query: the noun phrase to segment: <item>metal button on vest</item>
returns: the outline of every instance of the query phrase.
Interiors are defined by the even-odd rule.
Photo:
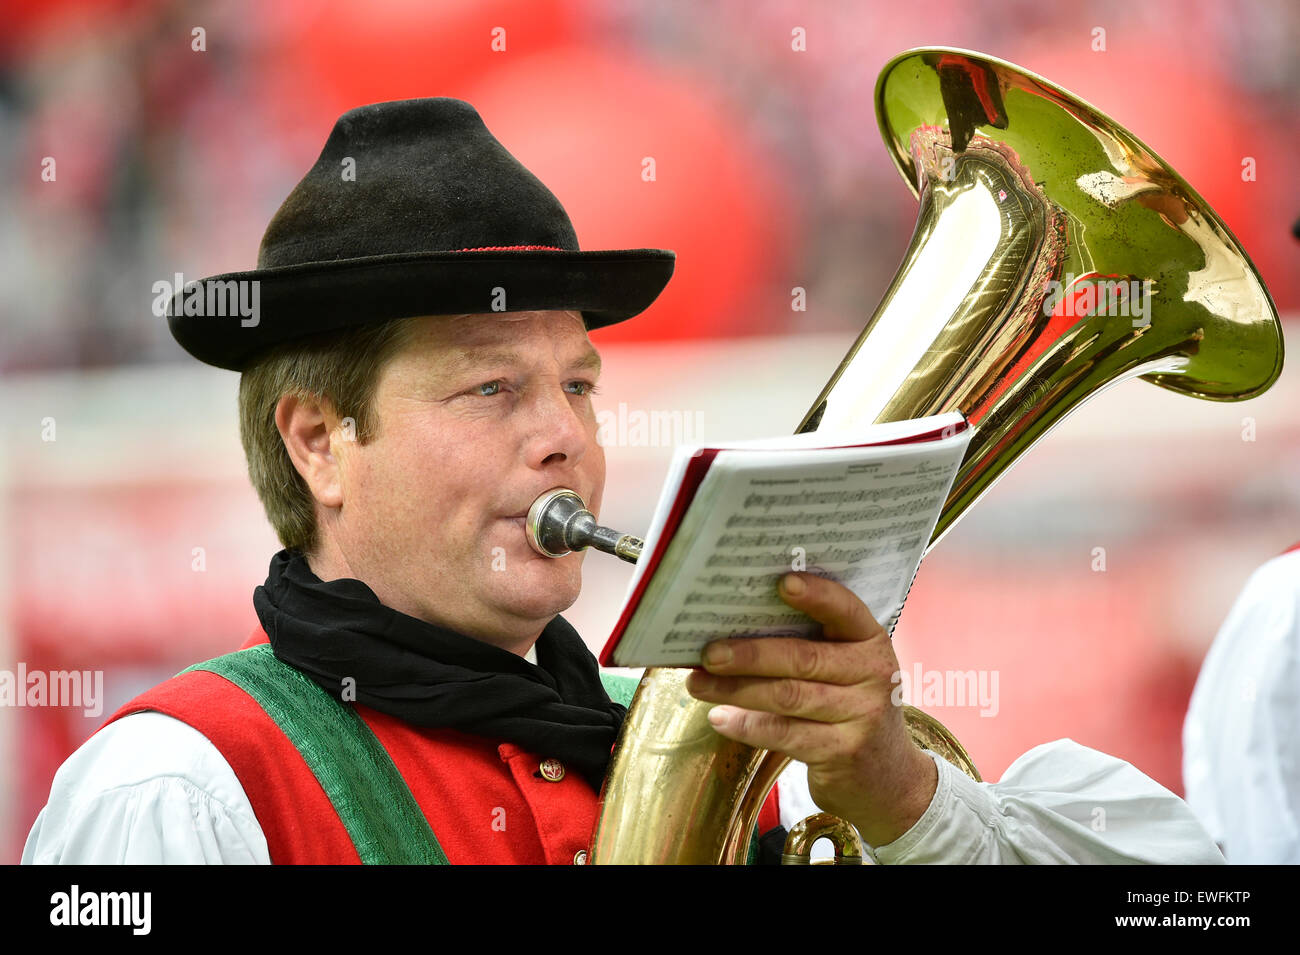
[[[588,855],[587,850],[583,849],[578,851],[573,858],[573,865],[586,865]]]
[[[544,760],[539,767],[542,777],[548,781],[554,782],[558,782],[564,778],[565,774],[565,770],[563,764],[558,760],[552,758]]]

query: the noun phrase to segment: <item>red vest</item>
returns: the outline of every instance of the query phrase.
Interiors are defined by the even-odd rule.
[[[542,774],[543,756],[452,730],[420,728],[360,704],[352,705],[385,749],[423,812],[451,864],[570,864],[584,857],[596,822],[597,794],[576,771],[565,771],[559,780],[553,766]],[[267,841],[273,864],[354,864],[360,861],[347,832],[321,786],[289,738],[250,696],[220,675],[200,670],[180,675],[144,693],[120,708],[104,725],[138,711],[157,711],[186,723],[204,735],[229,763],[243,788]],[[775,786],[760,813],[759,830],[764,833],[780,823]],[[240,649],[268,642],[260,627]]]

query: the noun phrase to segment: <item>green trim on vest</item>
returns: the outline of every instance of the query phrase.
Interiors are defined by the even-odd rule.
[[[262,644],[201,663],[182,671],[203,670],[220,675],[248,693],[287,736],[313,773],[339,816],[363,864],[449,864],[420,807],[381,743],[357,714],[302,673],[276,659],[269,644]]]
[[[277,725],[302,756],[337,813],[364,864],[450,864],[410,790],[380,742],[353,709],[344,705],[299,671],[276,659],[269,644],[261,644],[188,667],[182,674],[201,669],[219,675],[247,692]],[[639,684],[638,678],[602,672],[599,678],[612,701],[629,706]],[[758,854],[757,826],[749,844],[747,865],[755,865]]]
[[[606,692],[612,701],[628,707],[639,684],[639,678],[601,672],[600,678]]]

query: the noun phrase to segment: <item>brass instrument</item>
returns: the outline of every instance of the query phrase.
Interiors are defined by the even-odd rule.
[[[556,558],[590,547],[632,563],[638,562],[644,548],[643,540],[600,525],[577,493],[568,488],[554,488],[540,495],[531,505],[525,521],[525,533],[530,546],[541,555]],[[782,864],[811,864],[811,848],[819,839],[828,839],[835,850],[834,861],[838,864],[862,864],[861,840],[853,825],[828,813],[820,813],[803,820],[788,832]],[[937,719],[910,705],[903,705],[904,722],[911,739],[918,747],[936,752],[978,782],[981,778],[972,760],[956,738]],[[771,772],[779,774],[789,760],[772,758]],[[733,748],[767,759],[767,754],[731,742]],[[764,799],[770,788],[769,784],[760,790]]]
[[[843,819],[828,813],[819,813],[808,817],[795,824],[787,838],[782,864],[791,865],[812,865],[811,856],[812,845],[820,839],[826,838],[832,843],[835,854],[832,861],[836,864],[859,865],[863,864],[861,837],[855,828]]]
[[[577,493],[567,488],[555,488],[539,496],[531,505],[525,521],[525,533],[530,546],[541,555],[555,558],[562,557],[571,552],[591,547],[633,563],[640,558],[644,543],[641,539],[598,525],[594,516]]]
[[[1095,108],[1033,73],[986,55],[934,47],[904,52],[884,66],[875,95],[878,125],[899,172],[920,200],[919,221],[902,264],[876,311],[806,415],[799,433],[961,411],[972,425],[973,437],[929,544],[935,544],[1022,454],[1087,397],[1134,375],[1165,388],[1209,400],[1243,400],[1266,391],[1282,371],[1283,343],[1277,312],[1251,260],[1218,216],[1184,180],[1137,138]],[[710,707],[685,692],[686,669],[651,668],[640,682],[611,761],[589,859],[594,863],[741,863],[761,804],[787,759],[726,740],[705,719]],[[943,729],[916,710],[907,718],[914,737],[927,746]],[[961,746],[948,737],[954,748],[939,754],[961,763]]]

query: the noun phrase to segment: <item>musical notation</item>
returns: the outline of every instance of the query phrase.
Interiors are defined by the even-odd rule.
[[[965,432],[949,440],[881,447],[824,448],[814,451],[720,451],[700,484],[691,505],[643,593],[629,627],[644,645],[626,655],[636,665],[696,665],[704,643],[726,636],[817,636],[818,625],[780,600],[776,587],[781,575],[794,569],[837,579],[855,592],[884,626],[892,627],[929,539],[969,438]]]

